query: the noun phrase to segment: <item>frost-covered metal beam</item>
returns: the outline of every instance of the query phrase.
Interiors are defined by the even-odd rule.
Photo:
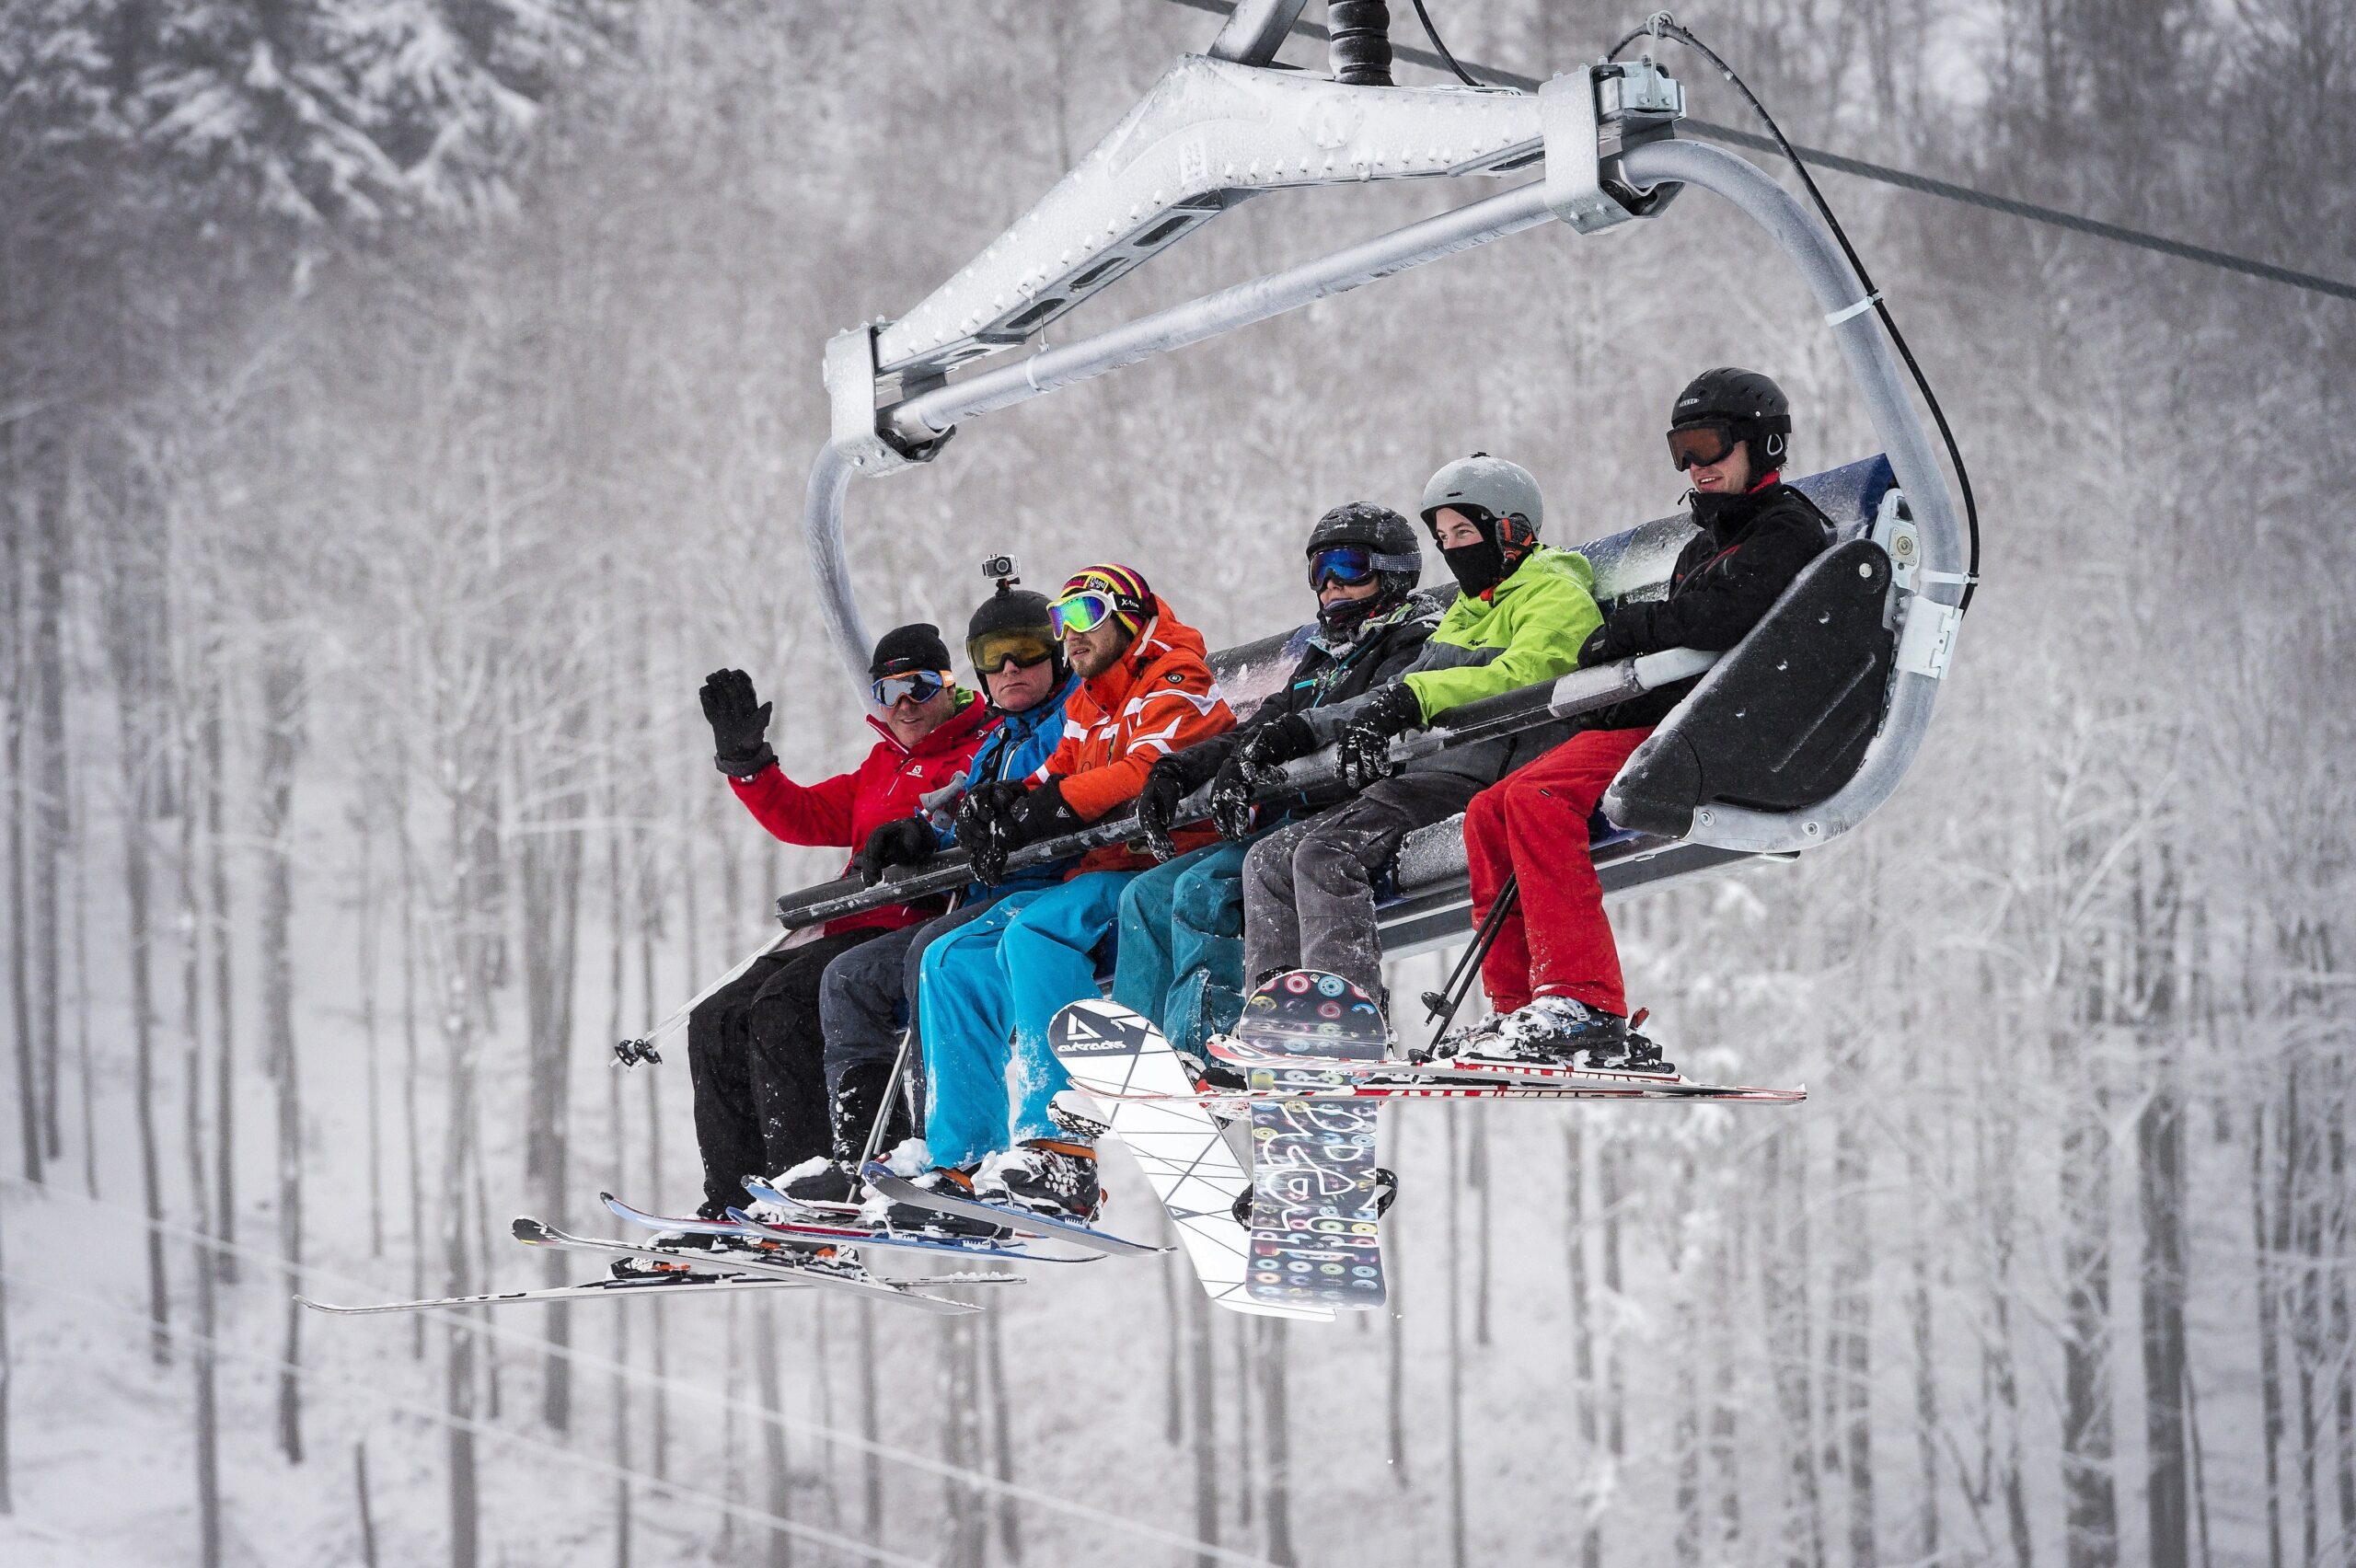
[[[1207,52],[1213,57],[1248,65],[1264,65],[1272,61],[1305,7],[1306,0],[1240,0]]]
[[[1538,99],[1527,94],[1456,86],[1388,87],[1345,86],[1324,78],[1199,55],[1183,56],[1129,114],[1029,211],[935,292],[876,335],[876,370],[914,388],[935,381],[960,363],[1023,340],[1234,203],[1259,192],[1281,188],[1410,178],[1501,173],[1536,164],[1542,155]]]

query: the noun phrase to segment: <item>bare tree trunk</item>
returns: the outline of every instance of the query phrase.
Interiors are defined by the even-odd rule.
[[[2138,1182],[2143,1246],[2141,1299],[2142,1359],[2144,1382],[2148,1560],[2155,1568],[2189,1568],[2190,1542],[2182,1392],[2188,1380],[2184,1313],[2186,1276],[2182,1149],[2182,1106],[2177,1095],[2174,1052],[2162,1044],[2152,1070],[2153,1088],[2137,1119]]]
[[[61,629],[64,576],[68,548],[63,490],[35,483],[36,548],[32,568],[30,675],[33,710],[33,759],[28,776],[33,780],[30,883],[33,1020],[41,1072],[40,1124],[50,1160],[63,1156],[59,1108],[61,953],[59,905],[60,860],[66,848],[67,763],[64,714],[66,663]]]
[[[1447,1104],[1442,1113],[1447,1122],[1448,1239],[1446,1259],[1448,1286],[1447,1420],[1449,1560],[1454,1568],[1466,1568],[1467,1559],[1462,1414],[1462,1298],[1465,1285],[1461,1255],[1463,1227],[1460,1209],[1464,1170],[1461,1154],[1462,1107]]]
[[[863,1455],[863,1488],[866,1536],[871,1542],[881,1544],[884,1516],[884,1484],[883,1460],[877,1447],[882,1438],[874,1303],[863,1300],[859,1303],[858,1325],[861,1409],[861,1434],[868,1445]]]
[[[629,1478],[632,1463],[630,1390],[631,1313],[608,1313],[615,1329],[614,1371],[611,1387],[613,1460],[623,1473],[616,1479],[614,1536],[616,1568],[630,1568],[633,1530],[633,1493]],[[625,1151],[626,1120],[621,1073],[607,1072],[607,1144],[612,1162],[607,1180],[617,1188],[622,1185],[629,1166]],[[752,1332],[758,1337],[769,1332],[770,1321],[765,1303],[758,1311]],[[618,1038],[618,1003],[617,998],[613,1038]],[[770,1440],[766,1430],[774,1423],[763,1421],[765,1451]]]
[[[267,658],[261,679],[263,719],[258,828],[264,851],[258,949],[263,994],[265,1050],[276,1080],[279,1247],[284,1264],[287,1297],[277,1404],[279,1446],[291,1464],[304,1458],[300,1374],[302,1310],[293,1298],[300,1286],[305,1241],[303,1201],[303,1136],[299,1054],[294,1028],[291,939],[293,891],[291,822],[294,772],[303,742],[303,674],[290,649],[281,648]]]
[[[1597,1151],[1601,1216],[1601,1286],[1614,1311],[1613,1326],[1600,1336],[1603,1355],[1604,1432],[1613,1488],[1606,1502],[1616,1500],[1620,1477],[1625,1473],[1626,1440],[1624,1371],[1626,1357],[1619,1334],[1620,1310],[1625,1299],[1623,1251],[1626,1148],[1622,1143],[1607,1137],[1599,1140]]]
[[[1916,1507],[1915,1560],[1926,1562],[1940,1560],[1941,1530],[1938,1437],[1941,1423],[1930,1254],[1934,1243],[1927,1230],[1919,1234],[1911,1251],[1908,1309],[1913,1361],[1915,1435],[1919,1495]],[[1917,1193],[1930,1190],[1930,1177],[1918,1155],[1910,1155],[1910,1184]],[[1910,1148],[1920,1148],[1923,1128],[1910,1121]]]
[[[1491,1344],[1492,1223],[1492,1191],[1487,1105],[1476,1100],[1466,1110],[1472,1123],[1464,1182],[1475,1198],[1474,1345],[1484,1348]]]
[[[23,642],[23,563],[18,559],[17,532],[12,528],[6,538],[6,615],[0,622],[0,651],[6,651],[8,703],[6,723],[10,982],[20,1150],[26,1180],[40,1184],[45,1172],[40,1114],[39,1057],[34,1029],[28,890],[29,881],[25,820],[29,812],[25,713],[29,679],[29,652]]]
[[[1172,1447],[1178,1447],[1184,1442],[1184,1325],[1186,1306],[1184,1295],[1196,1284],[1189,1265],[1175,1251],[1166,1254],[1162,1271],[1167,1346],[1161,1359],[1164,1369],[1164,1442]]]
[[[1409,1483],[1408,1448],[1406,1439],[1404,1354],[1405,1319],[1403,1290],[1405,1273],[1401,1216],[1395,1210],[1382,1218],[1383,1244],[1391,1262],[1386,1272],[1385,1403],[1388,1457],[1395,1485],[1404,1489]],[[1388,1118],[1389,1168],[1395,1171],[1403,1170],[1405,1116]]]
[[[2283,1558],[2281,1510],[2280,1449],[2283,1426],[2283,1405],[2280,1365],[2279,1261],[2284,1249],[2270,1243],[2266,1158],[2266,1107],[2262,1103],[2253,1109],[2250,1139],[2250,1179],[2260,1386],[2267,1529],[2269,1568],[2281,1568]],[[2295,1105],[2296,1062],[2292,1063],[2282,1132],[2275,1137],[2285,1170],[2295,1156],[2288,1110]]]
[[[203,1013],[201,980],[203,955],[199,935],[203,931],[194,837],[197,789],[219,790],[217,778],[202,785],[191,776],[181,803],[179,876],[183,928],[181,1029],[184,1036],[183,1129],[194,1233],[191,1258],[194,1296],[194,1331],[191,1362],[193,1379],[194,1458],[200,1562],[203,1568],[219,1568],[222,1559],[218,1401],[215,1355],[217,1283],[209,1234],[211,1210],[204,1131]]]
[[[787,1435],[782,1417],[782,1393],[778,1343],[779,1331],[770,1302],[759,1300],[755,1348],[756,1370],[763,1415],[766,1511],[777,1519],[791,1520],[793,1515]],[[791,1533],[773,1525],[768,1532],[765,1568],[792,1568],[794,1540]]]
[[[521,848],[522,951],[528,1055],[525,1137],[525,1181],[550,1224],[568,1226],[570,1066],[573,1053],[573,1012],[583,849],[579,797],[568,792],[560,795],[551,811],[564,820],[544,820],[525,835]],[[542,1374],[542,1420],[560,1433],[571,1429],[572,1391],[571,1376],[572,1313],[560,1304],[548,1312],[548,1349]],[[550,1251],[545,1263],[547,1283],[560,1284],[566,1268],[562,1254]]]
[[[1258,1340],[1261,1408],[1265,1427],[1264,1470],[1266,1551],[1270,1560],[1284,1568],[1290,1568],[1299,1562],[1290,1517],[1291,1472],[1289,1437],[1288,1378],[1289,1336],[1285,1320],[1255,1317],[1249,1325]]]
[[[378,1558],[364,1441],[355,1442],[353,1448],[355,1489],[363,1568],[377,1568]]]
[[[6,1273],[4,1235],[0,1235],[0,1516],[14,1515],[14,1506],[10,1416],[14,1372],[13,1354],[8,1330]],[[5,1210],[0,1210],[0,1217],[5,1217]]]
[[[212,1266],[222,1283],[234,1283],[240,1274],[235,1246],[237,1231],[234,968],[234,936],[225,825],[225,752],[223,708],[226,698],[223,680],[209,683],[205,716],[199,734],[205,769],[214,785],[206,793],[205,837],[209,894],[208,926],[213,944],[214,1038],[214,1055],[215,1230],[222,1246],[215,1250]]]
[[[946,1530],[941,1561],[950,1568],[984,1568],[987,1547],[988,1509],[966,1475],[985,1463],[977,1361],[976,1327],[969,1317],[941,1324],[941,1425],[944,1460],[956,1469],[945,1478]]]
[[[139,1147],[144,1212],[148,1223],[145,1246],[151,1316],[151,1356],[159,1366],[167,1362],[169,1302],[163,1246],[160,1163],[155,1116],[153,962],[149,824],[153,811],[155,768],[150,633],[153,597],[144,567],[126,559],[119,562],[109,648],[117,690],[124,786],[123,835],[130,992],[134,1064],[134,1104]]]
[[[377,1000],[378,937],[378,904],[375,876],[375,836],[370,805],[364,800],[347,814],[355,842],[356,976],[364,1058],[367,1183],[371,1258],[382,1257],[384,1239],[384,1205],[381,1069],[381,1044]]]
[[[1674,1426],[1670,1451],[1674,1467],[1673,1543],[1677,1562],[1691,1568],[1701,1562],[1703,1522],[1702,1471],[1703,1449],[1699,1357],[1699,1260],[1690,1247],[1673,1245],[1671,1261],[1676,1272],[1673,1318],[1674,1343],[1678,1348],[1673,1377]],[[1680,1215],[1693,1212],[1694,1166],[1691,1154],[1678,1158],[1676,1208]]]
[[[992,1310],[978,1320],[986,1383],[991,1416],[991,1456],[994,1476],[1010,1489],[998,1493],[995,1502],[1000,1540],[1008,1561],[1020,1563],[1022,1555],[1017,1503],[1011,1490],[1014,1478],[1012,1423],[1004,1366],[1002,1316]]]
[[[1794,1568],[1821,1568],[1824,1553],[1808,1363],[1813,1336],[1807,1308],[1808,1230],[1804,1168],[1786,1171],[1786,1166],[1804,1167],[1805,1150],[1793,1133],[1779,1130],[1766,1140],[1763,1204],[1773,1233],[1764,1239],[1761,1273],[1769,1345],[1783,1423],[1785,1465],[1784,1558]]]
[[[1215,1545],[1218,1543],[1220,1520],[1218,1460],[1216,1376],[1208,1300],[1198,1291],[1187,1291],[1187,1358],[1190,1371],[1193,1456],[1195,1464],[1195,1534],[1197,1540]],[[1208,1568],[1213,1559],[1198,1553],[1198,1568]]]
[[[1576,1490],[1582,1568],[1600,1568],[1601,1538],[1595,1508],[1595,1489],[1603,1483],[1596,1393],[1595,1340],[1597,1326],[1588,1256],[1588,1205],[1586,1199],[1585,1149],[1581,1124],[1575,1118],[1565,1124],[1566,1230],[1568,1237],[1569,1320],[1581,1468],[1589,1479]]]
[[[1881,1560],[1877,1542],[1876,1505],[1871,1442],[1871,1277],[1873,1232],[1865,1197],[1871,1180],[1870,1151],[1851,1118],[1838,1124],[1835,1147],[1836,1222],[1841,1239],[1832,1315],[1842,1353],[1829,1371],[1841,1393],[1840,1429],[1847,1494],[1850,1556],[1858,1568],[1870,1568]]]

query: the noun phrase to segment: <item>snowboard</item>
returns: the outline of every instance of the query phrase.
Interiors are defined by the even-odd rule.
[[[1249,1293],[1259,1301],[1345,1309],[1379,1308],[1386,1298],[1377,1206],[1376,1159],[1377,1106],[1334,1100],[1256,1099],[1250,1105],[1254,1151]],[[1360,1064],[1380,1061],[1391,1033],[1380,1009],[1364,990],[1337,975],[1305,969],[1273,976],[1248,997],[1236,1032],[1261,1058],[1247,1077],[1254,1092],[1348,1088]]]
[[[1189,1097],[1195,1090],[1184,1065],[1149,1019],[1116,1003],[1091,998],[1060,1009],[1049,1026],[1049,1044],[1080,1091],[1105,1109],[1107,1130],[1127,1148],[1167,1210],[1207,1297],[1221,1308],[1245,1313],[1331,1321],[1331,1309],[1318,1304],[1258,1300],[1247,1290],[1252,1237],[1234,1211],[1253,1182],[1209,1112]]]

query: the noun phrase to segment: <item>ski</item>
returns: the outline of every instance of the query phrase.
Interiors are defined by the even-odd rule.
[[[1345,1309],[1380,1308],[1387,1297],[1377,1203],[1377,1103],[1288,1099],[1270,1093],[1250,1102],[1253,1147],[1250,1294],[1262,1302]],[[1380,1007],[1364,990],[1336,974],[1305,969],[1272,976],[1247,997],[1237,1029],[1242,1040],[1265,1058],[1248,1074],[1253,1090],[1318,1090],[1348,1086],[1356,1067],[1380,1062],[1391,1033]]]
[[[1207,1297],[1222,1308],[1249,1314],[1332,1321],[1328,1308],[1258,1302],[1246,1291],[1251,1237],[1235,1212],[1253,1182],[1210,1113],[1186,1096],[1191,1085],[1184,1066],[1152,1022],[1125,1006],[1091,998],[1072,1003],[1057,1012],[1049,1028],[1050,1045],[1081,1093],[1103,1104],[1111,1136],[1126,1146],[1163,1204]]]
[[[812,1287],[806,1279],[707,1271],[688,1271],[610,1278],[572,1286],[502,1293],[360,1305],[333,1304],[297,1295],[294,1299],[307,1309],[333,1315],[358,1315],[537,1303],[653,1293],[677,1295],[708,1291]]]
[[[973,1306],[919,1294],[919,1290],[976,1283],[1021,1283],[1016,1275],[976,1274],[895,1280],[880,1278],[867,1272],[853,1254],[829,1245],[813,1248],[782,1241],[746,1239],[712,1254],[712,1262],[738,1270],[804,1280],[815,1286],[870,1297],[887,1297],[940,1315],[963,1315],[980,1309]],[[515,1239],[532,1245],[656,1260],[676,1267],[687,1262],[679,1251],[616,1239],[574,1236],[531,1217],[517,1217],[511,1228]]]
[[[1145,1256],[1165,1252],[1167,1248],[1132,1241],[1080,1223],[1055,1218],[1021,1208],[952,1195],[924,1188],[878,1164],[870,1167],[865,1178],[872,1188],[894,1200],[947,1214],[977,1219],[1045,1237],[1068,1240],[1111,1256]]]
[[[1595,1069],[1465,1056],[1434,1056],[1427,1059],[1333,1063],[1352,1072],[1355,1084],[1411,1086],[1421,1081],[1476,1090],[1492,1084],[1579,1091],[1575,1097],[1629,1097],[1631,1091],[1644,1091],[1643,1098],[1727,1098],[1774,1101],[1805,1099],[1805,1089],[1787,1090],[1705,1084],[1679,1075],[1624,1069]],[[1297,1064],[1298,1059],[1276,1055],[1240,1039],[1223,1037],[1208,1043],[1212,1056],[1246,1073],[1255,1066]]]
[[[756,1241],[773,1239],[813,1245],[873,1246],[946,1253],[988,1259],[1053,1262],[1092,1262],[1096,1254],[1075,1258],[1031,1251],[1020,1243],[891,1230],[861,1224],[784,1222],[708,1220],[694,1216],[667,1216],[641,1210],[609,1193],[600,1193],[601,1202],[618,1217],[654,1231],[676,1231]]]

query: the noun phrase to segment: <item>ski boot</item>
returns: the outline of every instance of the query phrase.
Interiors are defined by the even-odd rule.
[[[1011,1228],[901,1201],[882,1205],[872,1200],[862,1215],[872,1218],[880,1206],[882,1225],[889,1230],[1008,1240],[1015,1235]],[[988,1196],[976,1192],[975,1177],[966,1171],[952,1168],[937,1168],[913,1179],[918,1185],[968,1198]]]
[[[849,1160],[814,1156],[767,1183],[804,1208],[843,1216],[858,1213],[865,1190]],[[765,1203],[756,1205],[748,1211],[754,1217],[773,1223],[806,1218],[808,1215]]]
[[[1095,1151],[1090,1144],[1058,1138],[1034,1138],[993,1160],[977,1182],[977,1195],[987,1200],[1009,1203],[1034,1212],[1082,1224],[1091,1224],[1103,1205]]]
[[[1565,996],[1546,995],[1499,1020],[1495,1038],[1469,1055],[1507,1063],[1552,1066],[1593,1071],[1623,1071],[1675,1077],[1675,1066],[1663,1060],[1657,1044],[1632,1030],[1627,1020]]]
[[[1248,1087],[1248,1077],[1242,1070],[1218,1057],[1173,1044],[1172,1051],[1186,1073],[1189,1080],[1198,1090],[1245,1090]],[[1232,1041],[1232,1035],[1218,1035],[1213,1039]]]

